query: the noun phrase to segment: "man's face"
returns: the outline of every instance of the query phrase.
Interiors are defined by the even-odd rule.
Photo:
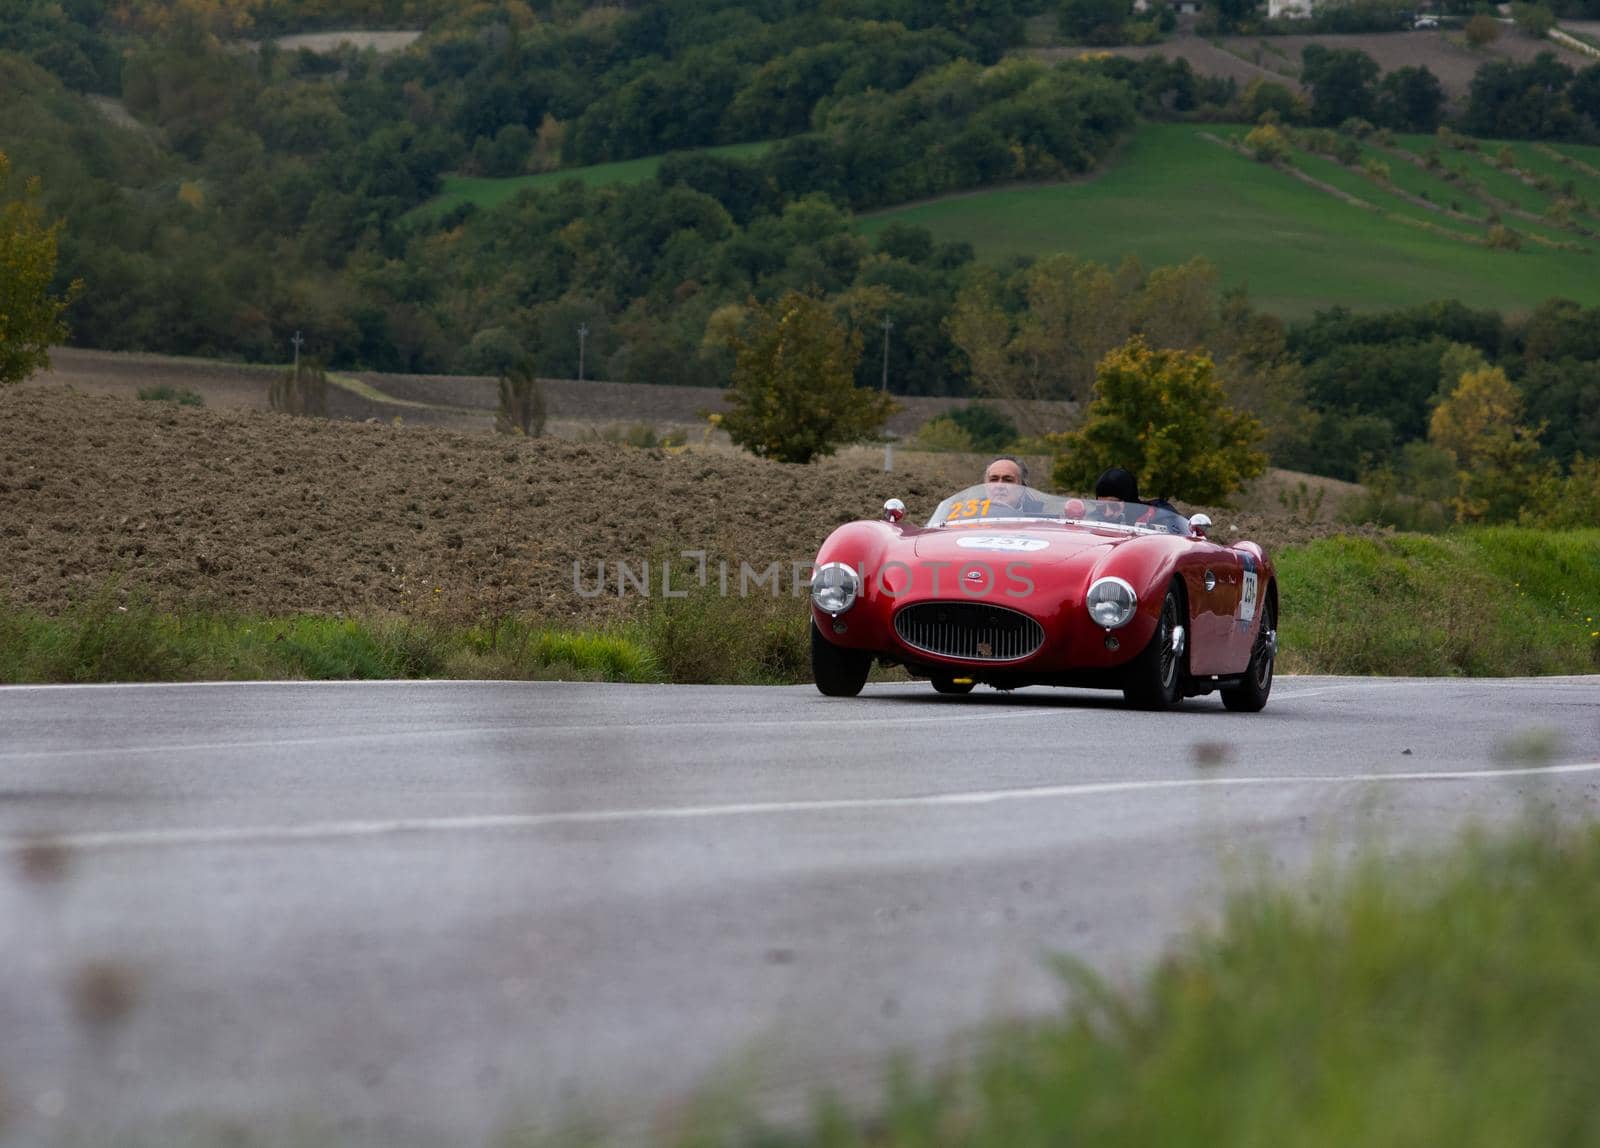
[[[988,494],[991,499],[1013,506],[1021,505],[1022,482],[1020,466],[1016,462],[1009,460],[995,460],[987,469],[984,482],[989,486]]]

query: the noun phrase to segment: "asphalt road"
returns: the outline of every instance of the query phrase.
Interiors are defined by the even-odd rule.
[[[861,700],[824,700],[812,690],[503,683],[284,684],[0,689],[0,1143],[169,1143],[245,1131],[261,1143],[480,1144],[519,1126],[546,1131],[581,1118],[642,1138],[665,1136],[694,1092],[732,1087],[779,1111],[824,1083],[867,1093],[894,1049],[937,1063],[985,1020],[1053,1009],[1062,995],[1046,955],[1067,952],[1129,980],[1181,932],[1215,911],[1227,886],[1260,874],[1292,874],[1361,845],[1397,850],[1434,845],[1469,820],[1512,818],[1532,803],[1586,816],[1600,810],[1600,677],[1487,681],[1280,678],[1262,715],[1229,715],[1211,698],[1162,715],[1126,711],[1114,695],[1040,689],[943,699],[924,685],[872,686]]]

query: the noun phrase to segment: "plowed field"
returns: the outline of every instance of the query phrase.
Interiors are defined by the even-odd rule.
[[[425,427],[295,418],[246,410],[199,409],[31,385],[0,392],[0,600],[55,611],[97,593],[142,594],[160,606],[274,614],[304,612],[432,616],[456,622],[509,613],[594,621],[640,608],[641,597],[609,593],[589,599],[574,592],[574,561],[592,585],[596,562],[659,560],[691,548],[737,564],[804,561],[837,523],[874,514],[888,496],[905,498],[913,516],[926,516],[943,495],[978,478],[984,460],[968,456],[897,453],[894,474],[882,472],[882,451],[862,448],[805,468],[766,462],[727,449],[691,448],[680,453],[546,438],[527,440]],[[1282,475],[1251,496],[1255,510],[1213,512],[1219,522],[1272,546],[1332,529],[1296,521],[1276,506]]]

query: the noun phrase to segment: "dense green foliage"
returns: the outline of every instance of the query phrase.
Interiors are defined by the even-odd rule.
[[[50,292],[58,255],[59,224],[45,221],[39,203],[39,188],[34,182],[15,195],[10,187],[10,160],[0,150],[0,386],[19,381],[48,364],[48,347],[65,339],[66,327],[62,315],[76,289],[70,287],[67,296]]]

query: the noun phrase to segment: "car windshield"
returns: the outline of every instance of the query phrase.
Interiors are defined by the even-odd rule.
[[[964,489],[942,501],[928,522],[927,527],[956,527],[995,522],[1000,520],[1063,523],[1135,533],[1189,534],[1190,529],[1188,519],[1176,513],[1141,503],[1125,503],[1119,500],[1101,500],[1049,494],[1030,487],[1007,483],[985,483]]]

